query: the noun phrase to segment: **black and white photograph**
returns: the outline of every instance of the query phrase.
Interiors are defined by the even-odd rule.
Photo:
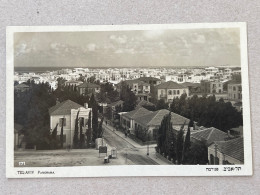
[[[209,24],[144,25],[101,26],[9,27],[7,34],[7,112],[9,122],[7,124],[7,177],[53,177],[132,176],[230,175],[252,175],[251,135],[246,30],[246,23],[213,23]]]

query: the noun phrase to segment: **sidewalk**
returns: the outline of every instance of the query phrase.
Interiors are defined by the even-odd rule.
[[[147,147],[147,145],[141,145],[130,138],[129,137],[125,137],[125,135],[124,133],[120,131],[116,131],[111,125],[107,124],[103,124],[106,128],[115,133],[115,134],[123,139],[136,148],[141,149],[143,150],[139,150],[145,155],[147,155],[147,150],[145,150]],[[163,159],[163,157],[157,155],[159,155],[155,150],[155,146],[156,148],[157,144],[152,144],[150,145],[149,146],[149,155],[148,157],[160,165],[168,165],[172,164],[167,159]]]

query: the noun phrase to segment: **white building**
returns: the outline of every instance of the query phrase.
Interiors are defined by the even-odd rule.
[[[89,114],[92,110],[90,107],[89,109],[87,104],[86,103],[84,107],[70,100],[66,100],[66,101],[57,104],[49,109],[50,121],[50,128],[53,130],[56,126],[58,123],[57,131],[57,135],[61,135],[62,122],[63,120],[63,135],[64,147],[68,146],[69,145],[73,146],[73,139],[75,128],[76,118],[78,111],[79,113],[79,120],[83,120],[84,122],[83,133],[85,133],[87,128],[87,125]]]

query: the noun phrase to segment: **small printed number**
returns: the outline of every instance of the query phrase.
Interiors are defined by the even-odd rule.
[[[19,162],[19,166],[24,166],[25,164],[25,162]]]

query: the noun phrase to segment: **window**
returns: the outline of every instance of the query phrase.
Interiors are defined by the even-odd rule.
[[[173,90],[173,94],[176,95],[176,90]]]
[[[169,90],[168,93],[168,95],[172,95],[172,90]]]
[[[236,91],[236,87],[234,85],[233,90],[234,91]]]
[[[219,87],[221,87],[221,84],[219,84]]]
[[[236,94],[234,94],[234,99],[236,99]]]
[[[180,94],[180,90],[177,90],[177,94],[179,95]]]
[[[62,122],[63,122],[63,126],[66,126],[66,118],[60,118],[59,121],[59,126],[61,127],[62,126]]]

